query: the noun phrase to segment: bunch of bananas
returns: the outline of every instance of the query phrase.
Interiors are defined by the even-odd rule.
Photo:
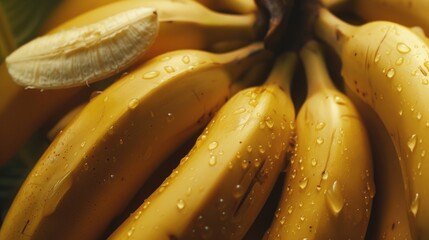
[[[1,216],[0,239],[344,239],[429,239],[429,189],[424,183],[429,180],[429,104],[425,96],[429,94],[429,42],[424,33],[429,30],[428,1],[340,0],[105,0],[83,3],[77,0],[61,0],[38,30],[40,35],[23,44],[1,35],[0,46],[5,58],[0,67],[0,180],[0,186],[9,187],[7,183],[13,164],[22,161],[34,162],[9,201],[1,206],[6,216]],[[43,153],[28,154],[30,147]]]

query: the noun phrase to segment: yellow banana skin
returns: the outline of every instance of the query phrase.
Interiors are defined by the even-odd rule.
[[[160,54],[173,50],[189,48],[194,49],[205,49],[218,40],[239,39],[244,43],[254,38],[253,24],[255,20],[254,15],[238,16],[216,13],[193,1],[148,1],[137,0],[133,1],[119,1],[81,15],[51,30],[50,33],[61,31],[66,29],[79,27],[93,23],[119,12],[143,5],[157,7],[162,27],[156,42],[140,61],[144,61]],[[14,83],[3,65],[0,70],[0,84],[4,90],[0,97],[1,115],[0,135],[1,139],[9,139],[0,148],[0,165],[8,161],[33,133],[38,128],[60,110],[68,111],[66,103],[73,99],[79,103],[86,99],[91,90],[74,89],[55,91],[46,91],[40,94],[38,90],[26,91],[21,87]],[[9,132],[14,129],[22,129],[18,132]],[[55,22],[55,18],[50,18],[48,22]],[[27,121],[30,117],[33,121]]]
[[[352,0],[349,4],[351,10],[359,16],[367,21],[386,20],[394,22],[411,27],[412,26],[419,26],[423,28],[425,32],[429,32],[429,15],[427,14],[429,10],[429,1],[423,0]]]
[[[372,159],[366,131],[360,116],[348,98],[335,88],[328,74],[319,45],[313,41],[309,41],[301,51],[300,55],[303,60],[308,82],[308,94],[297,116],[296,123],[296,145],[286,172],[286,177],[280,202],[270,229],[266,232],[265,239],[364,239],[370,215],[375,190],[373,179]]]
[[[56,31],[69,28],[69,26],[76,27],[82,26],[93,23],[112,15],[138,7],[149,7],[157,10],[159,25],[159,30],[157,38],[152,46],[145,55],[143,61],[168,51],[191,48],[194,49],[206,49],[216,43],[223,41],[253,41],[256,37],[256,15],[252,13],[243,15],[225,14],[212,11],[203,5],[192,0],[182,0],[178,1],[170,0],[125,0],[108,4],[88,12],[68,21],[55,29]]]
[[[36,130],[46,123],[51,119],[56,118],[62,113],[66,111],[82,101],[89,96],[90,88],[82,87],[70,89],[64,89],[52,91],[42,91],[34,89],[26,89],[14,83],[11,77],[7,71],[6,64],[2,63],[0,67],[0,139],[3,139],[0,149],[0,166],[9,161],[26,142]]]
[[[370,138],[372,154],[373,154],[374,172],[375,183],[377,191],[373,202],[373,206],[366,236],[366,239],[411,239],[411,235],[408,214],[408,207],[405,199],[406,194],[404,190],[399,162],[394,146],[383,124],[374,111],[357,96],[353,91],[346,87],[345,91],[347,95],[357,108],[364,121],[366,127]]]
[[[321,9],[315,26],[317,35],[333,47],[342,60],[342,74],[346,85],[352,90],[375,111],[385,126],[394,144],[400,163],[404,184],[412,234],[414,239],[429,239],[429,190],[427,186],[429,179],[429,166],[426,162],[429,140],[429,126],[427,97],[429,93],[428,76],[429,59],[427,53],[428,44],[410,29],[398,24],[384,21],[372,22],[359,26],[352,26],[340,20],[325,9]]]
[[[255,0],[195,0],[207,6],[208,7],[217,11],[234,13],[245,14],[255,12],[257,11],[257,7],[255,3]]]
[[[289,86],[296,56],[292,54],[285,54],[280,59],[264,85],[243,90],[232,97],[219,111],[197,140],[193,148],[181,161],[179,165],[164,182],[108,239],[242,239],[268,197],[277,178],[284,166],[284,158],[291,139],[294,115],[294,109],[289,93]]]
[[[212,113],[218,109],[231,94],[230,89],[234,81],[249,68],[261,61],[267,61],[270,57],[259,42],[245,48],[229,53],[219,55],[197,50],[185,50],[167,53],[147,62],[116,82],[90,101],[81,112],[57,137],[39,160],[23,184],[10,209],[0,231],[0,239],[97,239],[115,216],[119,215],[128,202],[154,169],[184,141],[207,123]]]

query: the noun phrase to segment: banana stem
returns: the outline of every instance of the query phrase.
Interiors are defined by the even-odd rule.
[[[278,85],[285,93],[290,94],[290,88],[293,77],[295,71],[297,60],[297,54],[290,52],[286,52],[278,56],[272,69],[264,85],[273,84]]]
[[[353,31],[355,27],[343,21],[337,17],[325,8],[320,8],[318,17],[315,23],[315,32],[316,36],[320,38],[330,45],[337,53],[340,57],[342,47]]]
[[[308,85],[308,89],[307,96],[309,97],[322,89],[336,89],[332,82],[327,69],[324,59],[320,44],[315,41],[308,41],[305,45],[300,52],[300,56],[303,62],[306,74]]]
[[[226,65],[226,67],[234,79],[239,79],[239,75],[243,74],[243,68],[248,68],[255,64],[259,62],[266,61],[271,57],[271,53],[264,48],[264,44],[261,42],[256,42],[246,46],[233,51],[227,52],[228,53],[217,54],[218,58],[218,62]]]

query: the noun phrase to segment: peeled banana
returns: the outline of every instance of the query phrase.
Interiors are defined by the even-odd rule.
[[[371,211],[372,202],[375,192],[371,153],[366,131],[361,118],[351,102],[347,97],[335,88],[330,79],[318,43],[310,40],[299,53],[303,61],[308,81],[308,90],[307,97],[297,116],[295,130],[296,134],[295,147],[286,172],[286,177],[280,202],[271,226],[265,235],[265,239],[364,239]]]
[[[322,7],[315,25],[315,34],[329,44],[342,60],[342,74],[345,84],[375,111],[385,126],[394,144],[399,159],[406,195],[406,199],[413,238],[420,239],[429,239],[429,190],[427,186],[429,179],[429,166],[426,162],[427,145],[429,140],[429,107],[427,99],[429,92],[429,82],[428,78],[429,66],[429,60],[427,52],[428,45],[414,32],[408,28],[393,22],[377,21],[358,26],[353,26],[341,20]]]
[[[181,161],[179,165],[161,185],[108,239],[241,239],[250,227],[269,195],[285,163],[284,159],[292,136],[294,117],[294,110],[289,90],[296,59],[295,55],[286,53],[279,57],[265,84],[243,90],[236,94],[222,107],[197,140],[193,148]]]
[[[261,43],[256,43],[233,52],[222,54],[216,54],[195,50],[184,50],[166,53],[147,62],[119,80],[89,102],[80,113],[57,137],[39,160],[24,182],[7,215],[0,231],[0,239],[96,239],[100,236],[113,218],[120,213],[155,168],[185,140],[201,129],[209,120],[211,116],[225,101],[232,94],[230,90],[234,84],[248,68],[269,60],[270,55],[263,48]]]
[[[120,1],[100,7],[79,16],[54,29],[56,33],[43,36],[36,39],[19,48],[6,58],[10,74],[18,84],[35,88],[60,88],[84,85],[104,79],[124,70],[137,62],[141,62],[168,51],[179,49],[206,49],[217,42],[231,40],[237,40],[250,41],[256,38],[256,14],[241,15],[223,14],[212,11],[200,4],[191,0],[171,1],[135,1]]]

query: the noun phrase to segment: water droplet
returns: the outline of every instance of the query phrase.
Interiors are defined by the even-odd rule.
[[[158,71],[151,71],[146,73],[143,75],[144,80],[145,79],[152,79],[158,76],[159,76],[160,72]]]
[[[256,106],[258,102],[257,101],[256,99],[251,99],[248,104],[254,107]]]
[[[150,201],[145,201],[143,205],[143,209],[147,209],[151,203]]]
[[[419,121],[420,120],[422,119],[422,116],[421,112],[417,112],[416,117]]]
[[[135,227],[132,227],[128,230],[127,235],[129,237],[131,237],[133,234],[135,230]]]
[[[135,214],[134,219],[137,220],[138,220],[142,214],[142,211],[139,211]]]
[[[308,183],[308,179],[309,178],[306,177],[302,178],[299,182],[299,187],[303,190],[307,187]]]
[[[245,112],[247,110],[243,107],[239,108],[233,112],[235,113],[233,114],[240,114]]]
[[[396,88],[399,93],[402,92],[402,85],[400,84],[399,83],[396,87]]]
[[[218,146],[218,142],[214,141],[212,142],[208,145],[208,148],[210,151],[216,149]]]
[[[253,149],[251,145],[248,145],[247,148],[247,150],[249,153],[252,152]]]
[[[409,149],[410,149],[411,152],[413,152],[417,142],[417,138],[416,134],[413,134],[408,140],[407,144]]]
[[[320,145],[324,143],[324,139],[321,137],[317,137],[316,142],[316,143]]]
[[[165,72],[170,73],[176,72],[175,71],[175,70],[172,66],[166,65],[168,66],[164,66],[164,68]]]
[[[395,69],[391,68],[387,71],[387,72],[386,76],[390,79],[392,79],[395,75],[396,71],[395,73]]]
[[[258,145],[260,146],[258,148],[260,153],[263,154],[264,154],[266,150],[265,149],[262,145]]]
[[[84,141],[80,144],[80,148],[81,146],[82,148],[86,145],[86,141]]]
[[[346,104],[343,98],[339,96],[335,96],[334,99],[335,103],[341,105],[345,105]]]
[[[261,163],[260,159],[256,158],[254,161],[254,165],[257,169],[259,167]]]
[[[374,63],[376,63],[380,61],[381,55],[379,54],[377,54],[374,59]]]
[[[174,119],[175,118],[173,113],[167,113],[167,122],[169,123],[173,121]]]
[[[331,188],[327,191],[325,197],[326,195],[327,203],[329,208],[335,216],[337,216],[343,208],[345,200],[344,200],[338,181],[334,181]]]
[[[316,130],[321,130],[325,127],[325,123],[324,122],[320,122],[316,124]]]
[[[399,116],[402,116],[403,114],[403,110],[401,110],[398,112]]]
[[[327,171],[323,171],[322,174],[322,178],[323,180],[327,180],[329,176],[328,172]]]
[[[131,109],[135,109],[139,104],[139,100],[136,98],[132,98],[128,103],[128,108]]]
[[[271,129],[272,127],[273,129],[274,123],[274,122],[272,118],[268,116],[266,117],[265,118],[265,123],[267,127]]]
[[[214,155],[210,157],[209,161],[209,165],[212,166],[216,165],[217,161],[216,156],[214,156]]]
[[[398,53],[399,52],[403,54],[405,54],[411,51],[410,47],[409,47],[404,43],[398,43],[397,46]]]
[[[311,160],[311,164],[314,168],[317,164],[317,162],[316,158],[312,158]]]
[[[294,209],[292,205],[288,207],[287,211],[290,215],[292,213]]]
[[[419,195],[420,194],[416,193],[411,203],[410,210],[412,214],[413,214],[415,218],[416,217],[418,212],[419,206]]]
[[[185,201],[182,199],[180,199],[178,200],[176,205],[179,210],[183,210],[185,207]]]
[[[286,217],[284,216],[279,220],[281,221],[279,221],[281,225],[285,225],[284,224],[286,221]]]
[[[190,57],[188,55],[184,55],[182,58],[182,62],[186,64],[190,63]]]
[[[240,198],[244,193],[245,189],[239,184],[238,184],[234,187],[233,192],[233,196],[236,198]]]
[[[404,59],[405,58],[401,57],[396,60],[395,64],[399,66],[403,64],[404,60]]]
[[[426,153],[426,150],[422,150],[421,155],[421,157],[425,157]]]
[[[243,169],[246,169],[248,166],[249,165],[249,161],[248,161],[244,159],[243,158],[241,165]]]
[[[427,79],[423,79],[422,82],[423,85],[428,85],[429,84],[429,80]]]

